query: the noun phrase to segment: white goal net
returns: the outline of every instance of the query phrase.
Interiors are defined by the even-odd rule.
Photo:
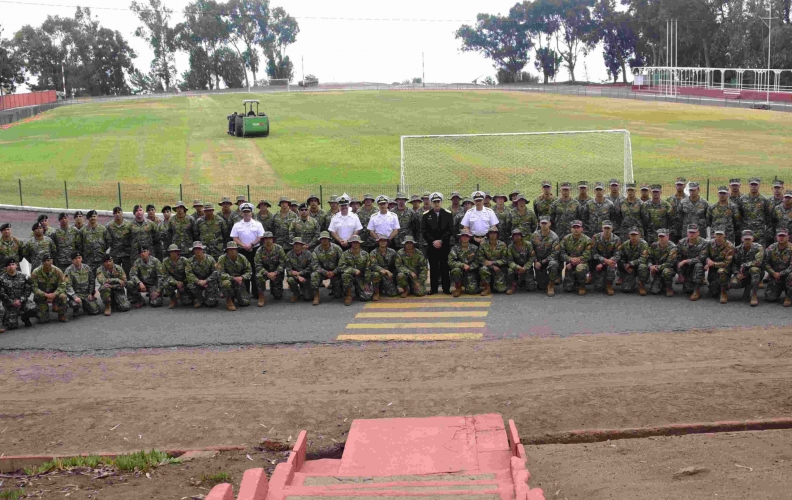
[[[539,183],[546,179],[555,182],[569,181],[575,183],[582,180],[592,183],[599,181],[606,183],[612,178],[633,183],[633,173],[630,135],[627,130],[447,135],[410,135],[401,137],[401,189],[410,193],[440,189],[465,191],[479,189],[493,192],[518,190],[530,193],[537,191]]]

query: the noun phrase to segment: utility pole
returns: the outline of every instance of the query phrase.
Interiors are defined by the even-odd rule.
[[[65,72],[64,67],[62,62],[61,66],[62,70],[62,81],[64,96],[64,100],[67,96],[65,79]]]
[[[422,52],[422,81],[423,87],[424,89],[426,85],[425,74],[425,63],[424,52]]]
[[[303,86],[305,89],[306,84],[305,80],[304,63],[304,56],[301,55],[301,60],[302,74]]]
[[[768,18],[761,18],[768,27],[768,60],[766,101],[769,106],[770,81],[771,57],[771,44],[772,22],[773,19],[772,14],[772,0],[768,0]]]

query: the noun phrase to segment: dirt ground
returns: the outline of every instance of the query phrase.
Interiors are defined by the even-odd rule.
[[[616,335],[600,335],[454,343],[299,345],[216,350],[178,350],[126,352],[103,357],[25,352],[0,355],[0,451],[4,455],[79,453],[93,451],[125,452],[154,448],[162,449],[230,445],[255,446],[263,437],[293,443],[301,429],[309,431],[309,451],[343,442],[353,419],[468,414],[495,412],[514,419],[524,440],[550,432],[587,428],[619,428],[677,423],[781,417],[792,415],[792,328],[771,329]],[[546,481],[553,494],[556,483],[572,495],[595,494],[594,482],[563,475],[551,461],[567,460],[561,451],[542,459],[535,453],[529,466],[535,481]],[[614,463],[612,477],[632,477],[633,490],[655,491],[656,483],[642,479],[639,466],[628,460]],[[604,490],[591,498],[641,498]],[[587,469],[592,478],[598,474],[598,465]],[[696,485],[699,477],[684,480]]]

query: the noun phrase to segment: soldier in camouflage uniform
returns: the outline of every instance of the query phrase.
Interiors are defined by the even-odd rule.
[[[611,221],[616,220],[618,216],[617,211],[613,203],[604,197],[604,185],[600,182],[595,182],[595,197],[587,201],[582,207],[583,219],[585,223],[585,234],[591,238],[600,232],[603,221],[607,220]]]
[[[401,297],[405,299],[411,292],[415,295],[420,297],[426,295],[426,283],[428,276],[428,265],[427,260],[423,253],[417,250],[415,240],[412,236],[406,235],[402,243],[403,248],[398,251],[395,263],[397,271],[396,279],[398,287],[402,290]]]
[[[516,207],[511,212],[511,224],[512,228],[518,228],[522,229],[524,235],[530,235],[538,228],[538,219],[534,212],[528,208],[529,200],[523,194],[518,194],[515,201]]]
[[[261,239],[261,244],[255,255],[255,268],[257,272],[256,278],[258,282],[258,307],[263,307],[266,303],[265,293],[266,287],[266,282],[269,281],[270,292],[275,300],[281,300],[283,295],[283,283],[285,272],[286,254],[283,248],[274,242],[274,237],[273,233],[265,231]]]
[[[621,289],[623,293],[628,293],[633,292],[636,288],[636,281],[639,295],[646,296],[645,284],[649,281],[649,268],[648,263],[650,245],[640,237],[640,231],[638,227],[634,227],[630,229],[629,240],[621,243],[620,252],[620,269],[623,273],[623,283]]]
[[[486,296],[491,294],[493,289],[499,293],[507,292],[508,260],[509,256],[508,252],[508,248],[499,238],[499,232],[497,226],[490,226],[487,235],[487,239],[482,242],[478,249],[477,258],[479,265],[479,276],[482,289],[481,296]]]
[[[311,274],[311,285],[314,291],[313,305],[319,305],[320,301],[320,289],[324,280],[329,280],[328,288],[334,298],[341,298],[343,295],[340,265],[343,253],[342,248],[333,242],[329,232],[322,231],[319,238],[320,243],[313,252],[314,256],[313,263],[314,268]]]
[[[499,222],[497,226],[499,231],[499,239],[504,242],[507,246],[511,243],[512,237],[512,219],[511,214],[512,212],[506,205],[507,198],[505,194],[497,193],[493,198],[496,204],[493,210]]]
[[[53,259],[50,254],[46,253],[41,256],[42,261],[42,265],[34,269],[31,273],[31,281],[33,288],[34,302],[37,307],[37,316],[39,324],[48,323],[50,311],[49,304],[52,304],[53,312],[58,312],[58,319],[62,322],[68,322],[66,315],[68,301],[66,293],[67,281],[62,271],[53,265]]]
[[[699,195],[699,184],[695,182],[688,183],[689,197],[680,202],[680,207],[681,213],[678,218],[681,218],[682,228],[692,224],[697,224],[699,228],[699,232],[704,236],[708,235],[707,226],[707,218],[709,211],[709,203]]]
[[[759,193],[760,178],[752,178],[750,181],[750,192],[741,196],[739,205],[742,222],[742,227],[753,231],[755,241],[761,242],[766,240],[766,227],[770,221],[771,211],[769,200]]]
[[[274,215],[275,223],[275,230],[272,231],[275,239],[275,243],[281,247],[286,252],[288,252],[292,249],[292,245],[289,230],[292,221],[298,218],[289,208],[290,200],[285,197],[281,197],[279,203],[280,211]]]
[[[462,229],[462,221],[465,215],[465,213],[473,207],[473,201],[467,197],[462,200],[461,208],[453,217],[452,235],[451,244],[452,246],[458,244],[458,236]]]
[[[274,216],[269,210],[271,208],[271,204],[268,200],[264,199],[259,201],[257,207],[259,211],[255,215],[253,218],[260,223],[265,231],[274,232],[275,221]],[[207,211],[205,207],[203,211]],[[205,245],[207,243],[202,240]]]
[[[38,222],[32,226],[33,233],[33,237],[27,241],[24,249],[23,254],[30,264],[31,271],[41,266],[43,262],[42,256],[46,254],[53,255],[56,253],[56,245],[50,238],[44,235],[44,227]]]
[[[728,189],[725,185],[718,188],[718,202],[708,206],[707,223],[709,227],[713,227],[720,226],[725,228],[726,234],[726,238],[731,242],[737,241],[736,228],[740,226],[740,212],[736,205],[729,201],[728,196]]]
[[[765,289],[765,300],[768,302],[776,302],[786,291],[786,297],[783,306],[788,307],[792,306],[792,245],[789,244],[788,237],[788,232],[786,228],[780,227],[776,231],[777,242],[770,246],[765,253],[764,264],[764,269],[768,274],[769,280]]]
[[[343,286],[345,294],[344,304],[348,306],[351,305],[353,294],[362,302],[372,300],[371,263],[368,253],[361,249],[362,239],[357,235],[352,235],[349,239],[350,249],[344,252],[339,266],[342,276]]]
[[[319,198],[316,194],[310,194],[306,201],[306,205],[308,206],[309,210],[309,216],[313,218],[318,222],[320,221],[325,212],[326,211],[322,210],[320,204],[321,202]]]
[[[742,237],[743,243],[735,248],[733,264],[734,268],[734,274],[731,278],[730,283],[730,288],[737,289],[745,288],[744,298],[750,296],[750,305],[754,307],[758,306],[758,287],[761,282],[763,274],[764,250],[762,245],[753,242],[753,234],[751,230],[744,230]]]
[[[651,200],[650,191],[650,186],[647,184],[641,184],[640,189],[640,198],[639,198],[643,203],[647,203]]]
[[[213,204],[207,202],[203,207],[203,217],[197,220],[195,227],[195,234],[203,245],[203,252],[209,255],[216,261],[224,252],[224,247],[227,240],[227,235],[230,239],[230,230],[226,227],[226,223],[224,219],[216,216]]]
[[[619,207],[624,198],[620,193],[620,184],[618,180],[612,177],[609,182],[609,186],[610,190],[606,198],[613,203],[614,207]],[[614,227],[613,229],[615,233],[618,227],[614,221]]]
[[[683,230],[686,226],[683,222],[682,209],[681,204],[687,197],[684,191],[688,181],[682,177],[678,177],[675,182],[676,192],[671,196],[666,199],[674,210],[674,216],[673,221],[670,227],[668,227],[671,241],[676,244],[685,236]]]
[[[130,310],[131,305],[125,293],[127,277],[123,269],[120,265],[114,264],[112,256],[108,254],[103,257],[103,262],[96,272],[96,277],[99,284],[99,291],[101,299],[105,306],[104,313],[105,316],[110,316],[113,308],[118,312],[126,312]]]
[[[0,227],[0,273],[4,269],[6,264],[9,259],[13,259],[18,262],[24,257],[25,245],[18,239],[12,235],[11,225],[8,223],[3,223]]]
[[[293,304],[296,302],[301,295],[304,301],[312,300],[313,296],[311,282],[311,276],[314,266],[314,256],[307,248],[306,243],[299,237],[293,238],[293,250],[287,253],[285,266],[287,279],[287,283],[293,295],[290,300]]]
[[[399,295],[395,277],[397,273],[396,266],[396,260],[397,252],[389,247],[389,235],[377,234],[378,247],[369,253],[371,264],[371,269],[373,289],[373,300],[378,301],[381,294],[391,297]]]
[[[577,199],[580,203],[581,207],[585,206],[586,203],[591,199],[588,193],[588,189],[589,185],[587,181],[578,181],[578,195]],[[585,230],[585,220],[584,222],[584,232]]]
[[[14,257],[7,257],[5,264],[4,272],[0,272],[0,302],[4,308],[3,325],[9,330],[15,330],[18,326],[18,319],[22,319],[26,327],[32,326],[30,319],[37,315],[37,306],[29,299],[34,289],[29,277],[18,270],[18,260]]]
[[[462,197],[458,191],[453,191],[450,196],[451,204],[447,210],[454,216],[463,209],[461,203]]]
[[[689,300],[696,301],[700,296],[700,288],[703,282],[704,276],[704,265],[706,258],[706,249],[707,241],[700,237],[697,224],[687,226],[687,237],[682,239],[677,246],[678,256],[677,270],[680,276],[680,280],[683,285],[683,291],[688,294],[692,294]]]
[[[95,210],[91,210],[87,213],[88,221],[88,225],[81,230],[82,232],[84,262],[95,271],[102,265],[104,255],[105,255],[109,245],[109,235],[105,226],[98,224],[97,214]]]
[[[548,180],[544,180],[542,183],[542,194],[533,201],[533,209],[538,221],[541,216],[548,216],[552,218],[552,213],[551,208],[556,198],[552,193],[552,183]]]
[[[330,206],[330,210],[323,214],[321,218],[317,220],[319,229],[318,230],[319,232],[324,231],[328,231],[330,223],[334,215],[340,211],[339,207],[338,198],[335,194],[329,198],[328,203]]]
[[[179,302],[184,306],[190,305],[193,300],[186,286],[187,279],[186,274],[186,268],[187,260],[181,256],[181,251],[178,245],[172,244],[168,248],[168,256],[162,263],[163,274],[162,275],[163,282],[161,286],[164,296],[170,298],[169,309],[174,309]]]
[[[742,195],[741,190],[741,179],[737,178],[734,178],[729,180],[730,193],[729,200],[740,208],[740,202]]]
[[[43,231],[44,236],[51,238],[54,234],[54,228],[50,227],[48,221],[48,214],[40,214],[37,218],[37,222],[41,224]],[[33,235],[31,233],[31,238]]]
[[[187,210],[183,202],[178,201],[175,207],[176,215],[170,219],[170,223],[169,227],[172,244],[179,246],[180,250],[183,255],[189,255],[191,251],[191,247],[192,243],[195,239],[195,221],[191,216],[187,214]]]
[[[298,209],[299,203],[295,200],[297,199],[291,199],[289,200],[290,204],[289,206],[291,210],[294,214],[296,218],[299,214],[298,213]],[[323,213],[322,209],[319,211]]]
[[[546,290],[548,296],[554,296],[554,289],[555,283],[559,276],[560,240],[555,232],[550,229],[551,223],[549,215],[540,216],[539,229],[531,235],[531,242],[536,254],[536,260],[534,264],[535,275],[538,288],[541,290]]]
[[[579,201],[570,196],[570,182],[563,182],[561,185],[561,197],[553,202],[550,208],[550,215],[554,232],[562,239],[571,233],[571,222],[574,220],[581,220],[582,216],[582,208]]]
[[[66,213],[62,213],[58,216],[59,226],[53,233],[51,238],[55,244],[56,251],[53,256],[55,264],[60,270],[65,272],[65,269],[71,265],[71,257],[72,253],[82,249],[82,233],[74,227],[69,225],[68,217]]]
[[[243,220],[242,214],[239,211],[231,209],[233,205],[229,197],[223,197],[220,202],[221,210],[219,216],[224,220],[228,232],[224,236],[227,241],[230,241],[230,232],[236,222]],[[287,212],[288,210],[288,204],[287,206]]]
[[[724,304],[728,302],[728,290],[731,273],[732,264],[735,249],[733,244],[726,239],[725,228],[717,226],[714,230],[714,238],[706,245],[706,258],[704,270],[706,272],[709,285],[709,296],[716,299],[720,294],[720,303]]]
[[[89,315],[98,315],[100,312],[100,308],[96,298],[95,273],[89,266],[82,263],[82,253],[76,250],[72,255],[71,264],[65,270],[65,278],[67,282],[66,293],[69,305],[73,311],[73,317],[78,317],[83,312]]]
[[[170,234],[170,221],[172,214],[172,209],[169,205],[165,205],[162,209],[163,217],[162,221],[158,224],[159,244],[158,250],[162,257],[161,261],[167,259],[167,248],[173,243]]]
[[[130,225],[130,239],[132,256],[136,256],[140,254],[140,249],[144,247],[149,248],[153,257],[154,251],[159,241],[159,235],[158,226],[154,223],[145,218],[145,214],[142,205],[136,205],[133,209],[134,218]]]
[[[377,208],[374,204],[374,197],[369,193],[363,194],[363,205],[356,213],[360,221],[363,228],[367,228],[371,217],[378,212]],[[363,249],[369,253],[371,253],[377,246],[377,241],[372,236],[369,231],[361,231],[362,245]]]
[[[131,267],[131,224],[123,218],[123,210],[118,206],[113,209],[113,220],[109,222],[105,225],[108,231],[108,242],[109,252],[115,262],[123,268],[126,274]]]
[[[202,200],[194,199],[193,204],[194,211],[190,215],[195,222],[199,219],[204,216],[203,211],[203,204]]]
[[[309,216],[309,207],[305,204],[299,205],[299,217],[291,221],[289,228],[289,236],[292,241],[298,237],[303,241],[307,251],[312,252],[315,247],[319,243],[320,225],[319,221]]]
[[[207,255],[205,251],[205,246],[199,241],[195,241],[192,248],[193,256],[187,260],[185,271],[187,282],[187,287],[195,302],[194,308],[198,309],[204,306],[213,308],[217,306],[220,296],[220,290],[219,273],[217,267],[217,262],[212,255]],[[206,209],[204,206],[204,212],[206,215]]]
[[[407,236],[411,236],[415,240],[416,235],[420,236],[420,220],[416,213],[411,209],[406,206],[407,196],[403,193],[399,192],[396,196],[397,207],[392,211],[398,216],[400,228],[396,236],[391,241],[392,248],[397,249],[403,248],[403,241]]]
[[[134,262],[130,271],[126,285],[127,291],[127,295],[131,304],[137,309],[143,307],[145,303],[141,293],[147,293],[150,307],[161,307],[163,302],[162,295],[163,268],[161,262],[151,255],[151,249],[144,246],[140,248],[139,257]]]
[[[509,278],[510,286],[506,293],[508,295],[513,294],[519,286],[528,291],[532,291],[536,290],[536,282],[534,276],[534,266],[536,255],[532,245],[529,240],[525,239],[523,231],[519,226],[512,230],[512,238],[513,242],[508,248],[507,257],[509,273]]]
[[[642,209],[643,203],[640,199],[636,197],[636,183],[628,183],[626,186],[627,195],[616,208],[619,216],[619,230],[617,234],[622,241],[629,239],[629,231],[631,227],[638,227],[642,230],[641,235],[643,237],[643,230]]]
[[[428,261],[427,250],[427,246],[428,246],[423,234],[423,215],[425,210],[422,206],[422,200],[420,196],[416,195],[412,195],[410,201],[414,213],[417,220],[417,232],[414,236],[416,240],[416,245],[420,252],[427,256]],[[428,198],[429,193],[427,192],[425,194]]]
[[[592,259],[590,263],[590,267],[594,280],[594,287],[595,291],[605,291],[608,296],[614,295],[613,285],[616,279],[616,274],[621,257],[620,252],[621,240],[617,235],[613,234],[614,223],[609,220],[604,220],[601,224],[602,232],[596,233],[592,239]]]
[[[591,239],[583,233],[583,222],[579,220],[574,220],[570,223],[572,232],[561,240],[560,247],[560,257],[565,266],[565,273],[563,283],[563,290],[566,292],[572,292],[576,287],[578,290],[578,295],[586,295],[586,287],[587,276],[589,272],[589,261],[591,260],[592,246]]]
[[[453,297],[459,297],[464,292],[468,294],[474,294],[479,293],[478,280],[478,272],[479,264],[477,258],[478,247],[471,243],[472,238],[472,234],[469,229],[463,229],[457,235],[458,243],[451,248],[448,259],[448,263],[450,270],[450,277],[455,286]]]
[[[768,246],[774,242],[769,240],[774,237],[776,228],[776,222],[773,214],[776,207],[782,204],[784,200],[784,181],[776,178],[773,182],[773,196],[768,198],[770,214],[768,224],[766,242]]]
[[[246,307],[250,305],[249,281],[252,279],[252,268],[248,259],[243,256],[239,255],[239,248],[235,241],[231,241],[226,244],[226,253],[220,257],[216,265],[219,275],[221,290],[226,299],[226,306],[229,311],[236,311],[235,301],[241,307]]]
[[[667,298],[674,296],[673,287],[673,279],[676,273],[676,267],[678,259],[678,252],[677,247],[673,242],[669,241],[669,235],[670,231],[661,228],[658,232],[658,240],[651,245],[649,252],[650,292],[654,295],[658,295],[665,289]]]
[[[782,227],[787,229],[788,231],[792,229],[792,190],[787,190],[784,195],[783,202],[775,206],[773,210],[772,217],[773,224],[776,230],[777,229]]]
[[[651,201],[642,204],[641,211],[645,239],[648,244],[654,243],[657,239],[657,230],[662,228],[665,229],[672,227],[674,223],[675,212],[671,204],[661,198],[662,186],[658,184],[651,185],[652,195]]]

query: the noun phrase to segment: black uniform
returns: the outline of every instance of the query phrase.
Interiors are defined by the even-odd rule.
[[[424,238],[427,243],[427,254],[430,270],[430,293],[437,293],[438,287],[441,281],[444,293],[450,293],[450,271],[448,263],[448,258],[451,248],[450,242],[453,231],[453,217],[451,213],[441,208],[438,213],[431,209],[422,215],[422,230]],[[435,248],[433,242],[439,239],[442,243],[441,248]]]

